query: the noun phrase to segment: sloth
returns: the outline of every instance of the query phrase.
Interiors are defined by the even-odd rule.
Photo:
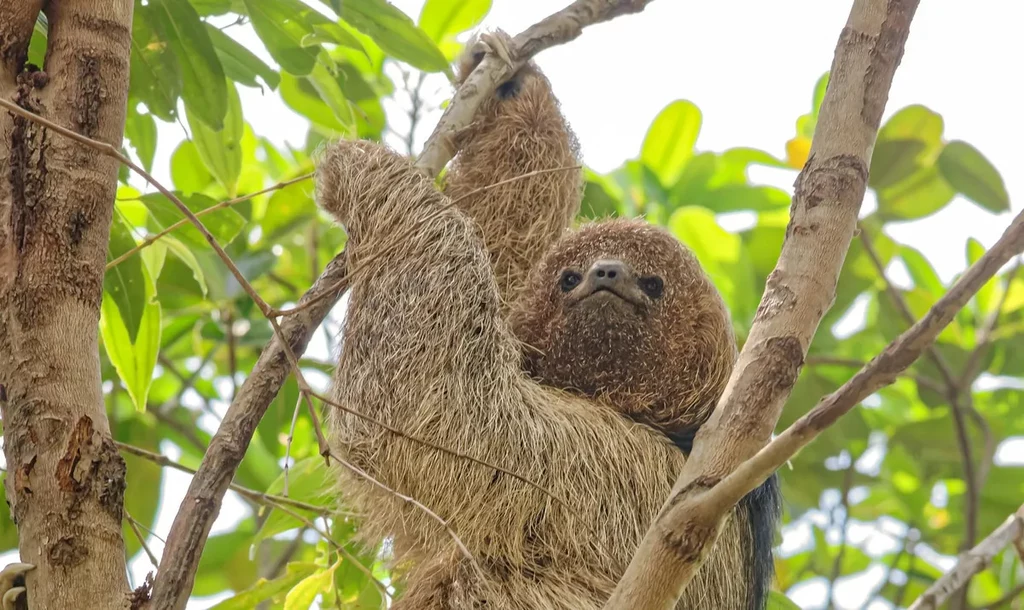
[[[639,220],[608,220],[569,230],[580,204],[579,148],[544,75],[531,63],[523,67],[482,106],[474,123],[457,137],[460,150],[440,190],[407,160],[379,143],[338,141],[321,152],[317,170],[317,202],[347,229],[350,264],[357,266],[330,395],[334,401],[413,436],[397,436],[363,417],[334,409],[329,418],[332,452],[351,468],[339,469],[344,495],[365,514],[359,531],[368,542],[390,537],[407,586],[392,608],[399,610],[594,610],[603,607],[685,463],[695,431],[708,418],[732,370],[737,353],[727,309],[693,254],[666,231]],[[774,476],[735,508],[709,556],[680,600],[678,609],[762,610],[773,576],[771,546],[781,507]],[[462,57],[459,74],[463,80],[486,50],[508,44],[500,33],[484,37]]]

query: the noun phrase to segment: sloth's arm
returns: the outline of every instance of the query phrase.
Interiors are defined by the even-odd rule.
[[[493,266],[500,295],[505,303],[513,301],[525,283],[527,273],[541,256],[569,225],[579,209],[581,194],[581,170],[572,168],[580,164],[576,139],[562,114],[549,82],[536,65],[530,62],[505,83],[480,107],[473,123],[458,137],[460,149],[446,176],[445,192],[458,207],[475,221],[480,228]],[[466,78],[482,57],[481,46],[470,41],[458,65],[459,83]],[[491,47],[507,45],[508,36],[499,32],[481,38],[484,44]],[[526,178],[510,180],[538,170],[542,172]]]

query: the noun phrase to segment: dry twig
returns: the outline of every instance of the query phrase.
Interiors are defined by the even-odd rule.
[[[998,528],[976,546],[962,555],[957,565],[934,583],[915,601],[909,606],[908,610],[936,610],[943,603],[967,584],[971,578],[985,568],[1000,551],[1012,544],[1020,544],[1024,537],[1024,505],[1016,513],[1012,515]]]

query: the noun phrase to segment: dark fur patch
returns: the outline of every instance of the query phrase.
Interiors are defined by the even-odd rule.
[[[741,500],[740,504],[747,512],[752,536],[751,560],[748,566],[748,580],[750,588],[750,610],[764,610],[775,574],[773,551],[774,537],[780,521],[782,506],[782,498],[777,474],[773,473],[768,479]]]
[[[773,473],[769,478],[740,501],[740,506],[747,512],[751,536],[750,560],[748,564],[747,579],[750,589],[748,610],[765,610],[775,573],[773,550],[775,533],[781,520],[782,499],[777,472]],[[668,434],[669,439],[688,457],[692,449],[696,428]]]
[[[521,86],[518,78],[514,78],[498,86],[496,92],[498,97],[504,100],[516,97],[520,91]]]

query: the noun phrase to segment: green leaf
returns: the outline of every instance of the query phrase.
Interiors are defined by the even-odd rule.
[[[878,193],[878,212],[886,220],[913,220],[928,216],[938,211],[947,205],[955,195],[954,191],[939,173],[938,168],[933,167],[920,170],[894,185],[881,189]]]
[[[147,303],[142,312],[142,318],[136,339],[132,342],[118,309],[112,298],[105,293],[102,298],[100,327],[104,348],[137,409],[142,412],[146,407],[148,393],[160,346],[161,320],[161,308],[159,303],[155,301]]]
[[[944,126],[942,117],[923,106],[913,105],[900,110],[881,128],[872,156],[869,179],[869,184],[872,188],[879,189],[892,185],[912,175],[921,168],[930,167],[943,145],[942,136]]]
[[[938,159],[937,164],[943,176],[955,190],[978,205],[992,212],[999,213],[1009,210],[1009,196],[1002,178],[998,171],[977,149],[963,141],[952,141],[946,145]]]
[[[192,110],[186,104],[186,116],[192,132],[192,139],[200,158],[210,172],[232,197],[235,195],[238,178],[241,172],[242,156],[240,143],[244,128],[241,106],[237,91],[233,83],[225,81],[228,101],[227,112],[221,123],[222,127],[218,129],[212,129],[196,117]]]
[[[215,130],[221,129],[228,105],[225,75],[212,43],[198,14],[186,0],[155,0],[151,5],[157,9],[154,15],[161,15],[161,28],[181,67],[183,83],[182,96],[187,111],[192,112],[209,127]]]
[[[152,171],[152,165],[156,150],[157,136],[156,124],[151,114],[140,114],[130,105],[125,128],[125,134],[135,151],[147,171]]]
[[[766,610],[800,610],[800,607],[783,594],[777,591],[770,591],[767,602]]]
[[[766,211],[789,207],[790,203],[790,196],[784,191],[773,187],[763,186],[727,185],[704,194],[692,203],[701,205],[718,213],[730,212],[743,210],[760,211]]]
[[[385,0],[344,0],[340,5],[340,16],[358,30],[368,36],[389,55],[425,72],[441,72],[449,69],[448,61],[432,39],[403,12]]]
[[[322,458],[317,456],[298,460],[288,471],[288,497],[304,502],[316,505],[325,505],[334,497],[332,483],[324,469]],[[279,510],[273,510],[260,528],[253,540],[254,545],[277,534],[303,525],[294,516]],[[267,494],[284,494],[284,474],[283,472],[267,487]],[[303,513],[306,511],[290,508],[296,512]],[[312,519],[316,515],[306,514]]]
[[[258,87],[256,77],[260,77],[272,90],[277,88],[280,81],[280,74],[243,46],[216,27],[205,22],[207,33],[216,51],[226,75],[231,80],[252,87]]]
[[[492,0],[425,0],[418,20],[420,28],[436,43],[440,44],[448,38],[477,26],[491,8]]]
[[[341,559],[329,568],[321,569],[299,582],[285,597],[284,610],[309,610],[316,596],[327,589],[331,584],[334,572],[341,563]]]
[[[207,169],[199,154],[195,144],[190,140],[183,140],[171,155],[171,178],[176,189],[185,193],[195,193],[203,190],[213,182],[213,177]]]
[[[677,209],[669,219],[668,227],[674,235],[692,251],[721,293],[734,318],[745,320],[752,319],[759,295],[755,289],[753,266],[739,237],[724,230],[717,222],[713,213],[704,208],[687,206]]]
[[[285,575],[273,580],[268,580],[261,578],[251,587],[239,593],[212,606],[209,610],[251,610],[263,602],[292,589],[302,580],[322,569],[314,563],[289,562],[287,566]]]
[[[109,270],[104,274],[103,292],[110,297],[119,312],[119,316],[125,327],[129,342],[135,342],[142,321],[146,298],[146,278],[144,274],[142,260],[136,256],[131,256]],[[120,216],[116,216],[111,225],[107,259],[108,263],[135,248],[137,244],[132,236],[131,229]]]
[[[975,300],[977,304],[979,312],[987,316],[998,303],[996,299],[998,289],[997,286],[997,278],[994,277],[987,282],[982,287],[975,295]],[[968,264],[973,265],[985,254],[986,250],[984,246],[973,237],[969,237],[966,246],[966,252]]]
[[[941,280],[927,259],[920,252],[909,246],[901,246],[899,252],[902,259],[916,287],[924,290],[937,298],[942,296],[945,292],[945,288]]]
[[[266,46],[271,56],[286,71],[294,75],[304,75],[309,73],[316,62],[320,50],[320,46],[303,46],[303,38],[314,32],[304,19],[304,14],[312,9],[297,0],[244,0],[244,4],[251,19],[253,27]]]
[[[348,128],[338,118],[329,105],[325,103],[320,95],[308,78],[298,77],[285,73],[282,77],[280,92],[283,100],[293,110],[309,119],[319,127],[328,129],[331,135],[341,135],[348,132]]]
[[[648,130],[643,143],[641,153],[641,160],[654,171],[664,185],[673,185],[691,156],[700,130],[702,118],[700,110],[691,102],[684,100],[678,100],[671,103],[659,113]]]
[[[155,6],[137,6],[133,17],[132,46],[130,65],[130,95],[133,100],[141,100],[154,115],[166,121],[173,121],[177,115],[177,103],[182,87],[180,68],[175,54],[170,50],[165,38],[161,38],[158,25],[162,22],[161,15]]]
[[[347,133],[351,133],[351,129],[355,123],[355,116],[350,103],[346,98],[338,82],[325,66],[318,63],[313,69],[307,79],[319,95],[331,110],[338,122],[345,127]]]
[[[245,223],[245,218],[229,206],[200,216],[201,222],[223,247],[236,237]],[[153,224],[153,229],[163,230],[185,218],[176,205],[160,193],[150,193],[139,198],[149,211]],[[191,247],[205,250],[209,248],[206,240],[190,222],[175,230],[172,234]],[[199,213],[217,205],[216,201],[204,195],[196,193],[186,197],[177,192],[180,201],[193,213]]]
[[[205,297],[208,291],[204,273],[201,266],[195,256],[193,252],[177,239],[169,235],[162,237],[160,242],[192,271],[193,277],[201,288],[202,294]]]

